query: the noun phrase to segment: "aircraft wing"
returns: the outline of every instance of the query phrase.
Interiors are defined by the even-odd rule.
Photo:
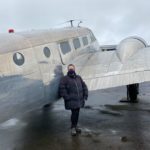
[[[77,71],[82,77],[87,84],[89,89],[91,90],[102,89],[119,86],[131,84],[135,83],[139,83],[147,81],[150,81],[150,48],[143,45],[142,44],[144,43],[139,43],[135,46],[133,46],[133,43],[135,44],[135,39],[134,42],[129,44],[131,46],[125,46],[123,49],[122,47],[118,48],[120,50],[112,51],[107,51],[103,52],[99,51],[85,54],[75,59],[72,63],[74,63],[77,67]]]

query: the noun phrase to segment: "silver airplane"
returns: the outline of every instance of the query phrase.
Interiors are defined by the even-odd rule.
[[[146,43],[143,39],[136,37],[130,37],[120,42],[116,51],[102,51],[94,35],[90,29],[83,27],[70,27],[59,29],[24,32],[20,33],[2,34],[0,36],[0,115],[0,123],[26,112],[54,102],[58,99],[58,87],[60,79],[67,71],[66,66],[70,63],[75,64],[78,74],[80,74],[88,85],[89,90],[103,89],[107,88],[144,82],[146,81],[150,81],[150,48],[148,48]]]

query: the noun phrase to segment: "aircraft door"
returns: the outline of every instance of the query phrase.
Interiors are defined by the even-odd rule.
[[[48,44],[36,47],[35,49],[34,47],[36,57],[38,62],[38,64],[42,78],[44,86],[45,92],[45,98],[47,102],[48,103],[53,102],[51,101],[56,100],[57,96],[58,83],[59,83],[60,78],[62,75],[62,73],[60,57],[56,48],[56,44],[52,43],[51,43],[49,44]]]

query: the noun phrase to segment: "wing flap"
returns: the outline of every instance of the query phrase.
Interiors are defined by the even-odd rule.
[[[150,71],[145,71],[147,72],[143,71],[145,72],[136,72],[125,74],[119,74],[110,76],[106,76],[95,78],[84,79],[87,84],[89,89],[92,90],[102,89],[114,87],[126,85],[135,83],[139,83],[147,81],[150,81]]]

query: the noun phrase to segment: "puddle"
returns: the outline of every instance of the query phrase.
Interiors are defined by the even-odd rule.
[[[99,111],[103,114],[106,114],[116,116],[122,116],[124,115],[118,112],[107,110],[101,110]]]
[[[6,130],[7,129],[15,127],[19,125],[20,126],[22,126],[27,125],[16,118],[11,118],[13,119],[10,119],[0,124],[0,129]]]
[[[144,109],[136,105],[132,104],[133,105],[105,105],[105,107],[110,109],[113,110],[122,111],[120,110],[134,111],[150,111],[150,109]]]
[[[65,110],[65,109],[64,105],[55,104],[53,107],[53,110],[56,111],[60,111]]]
[[[119,132],[118,131],[111,129],[110,128],[110,132],[114,135],[115,135]]]
[[[87,128],[83,128],[82,130],[82,134],[81,135],[85,137],[96,137],[100,135],[100,132],[99,131],[95,131]]]

